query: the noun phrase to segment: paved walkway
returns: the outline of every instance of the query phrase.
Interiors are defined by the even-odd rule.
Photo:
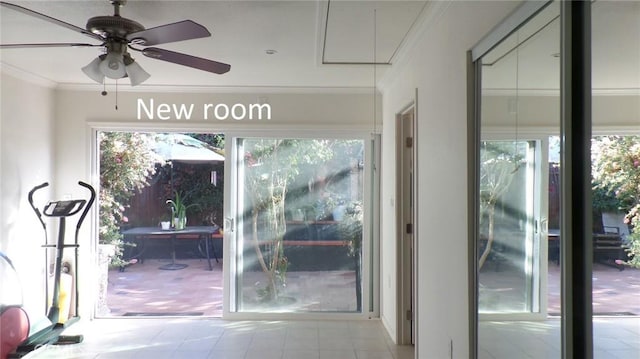
[[[593,267],[593,308],[594,314],[607,315],[640,315],[640,269],[628,268],[628,267],[621,271],[616,268],[596,263]],[[549,288],[548,303],[549,313],[559,315],[560,311],[560,267],[553,262],[549,262],[549,269],[548,284]]]
[[[136,264],[128,267],[124,273],[117,270],[110,270],[107,301],[112,316],[135,315],[192,315],[218,317],[222,315],[223,292],[222,263],[214,263],[214,270],[209,272],[206,259],[182,259],[178,262],[189,264],[186,268],[179,270],[160,270],[159,267],[168,262],[161,260],[148,260],[143,264]],[[305,304],[298,310],[310,310],[329,311],[336,310],[351,311],[355,310],[355,277],[350,273],[338,271],[334,272],[291,272],[288,276],[288,290],[292,296],[299,297],[298,304]],[[620,271],[616,268],[595,264],[594,268],[593,293],[594,313],[602,315],[640,315],[640,270],[631,268]],[[502,305],[506,299],[516,302],[518,297],[523,297],[521,288],[523,281],[510,273],[507,267],[498,271],[482,270],[481,279],[497,297],[495,306]],[[558,315],[560,311],[560,267],[549,261],[548,294],[548,306],[550,315]],[[258,279],[245,275],[245,293],[254,293],[260,284]]]
[[[186,268],[179,270],[162,270],[158,268],[168,262],[164,260],[148,259],[143,264],[139,263],[130,266],[123,272],[114,269],[109,272],[107,303],[112,316],[171,315],[196,315],[220,317],[222,313],[223,292],[222,279],[222,262],[214,264],[213,271],[209,271],[207,261],[203,259],[181,259],[177,262],[188,264]]]
[[[207,261],[199,259],[180,259],[176,262],[189,265],[180,270],[163,270],[159,268],[169,262],[162,260],[150,260],[127,267],[125,271],[111,270],[109,274],[107,301],[111,316],[149,316],[156,315],[222,317],[223,289],[222,262],[214,264],[213,270],[209,272]],[[265,304],[260,298],[266,287],[265,275],[261,272],[243,272],[243,286],[238,306],[247,311],[275,310],[277,311],[352,312],[356,311],[355,275],[353,271],[319,271],[315,272],[297,271],[288,271],[286,278],[286,286],[281,287],[281,302]],[[267,309],[260,309],[266,305]]]

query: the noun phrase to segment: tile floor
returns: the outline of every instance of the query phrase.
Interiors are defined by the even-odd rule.
[[[220,319],[206,318],[163,319],[129,318],[125,319],[98,319],[91,322],[80,323],[68,328],[69,334],[84,333],[84,342],[74,345],[45,347],[29,355],[24,359],[102,359],[109,358],[162,359],[166,358],[189,359],[324,359],[413,359],[413,346],[394,346],[379,320],[341,321],[225,321]]]
[[[77,345],[44,347],[29,355],[24,359],[102,359],[109,358],[126,359],[130,358],[141,359],[187,358],[260,359],[414,359],[413,347],[393,345],[378,320],[360,321],[227,321],[211,318],[156,319],[138,318],[102,319],[77,324],[69,328],[67,334],[84,333],[85,341]],[[539,322],[512,321],[508,322],[481,322],[479,329],[479,359],[543,359],[560,358],[560,321],[556,319]],[[640,359],[640,318],[594,318],[594,359]]]
[[[542,322],[513,321],[509,322],[482,322],[479,326],[479,346],[478,359],[542,359],[561,358],[560,319],[552,319]],[[594,359],[640,359],[640,317],[606,318],[601,317],[593,319],[594,353]]]
[[[27,358],[93,359],[116,358],[156,359],[171,358],[218,358],[303,359],[307,358],[356,359],[368,358],[413,359],[413,347],[393,345],[379,321],[229,321],[208,317],[163,318],[122,317],[118,319],[99,319],[74,325],[68,330],[85,334],[85,341],[78,345],[45,347]],[[156,268],[163,263],[149,261],[143,266],[133,266],[123,273],[110,272],[110,305],[116,315],[125,312],[167,310],[174,312],[195,310],[193,300],[204,301],[200,310],[214,316],[220,309],[221,287],[214,284],[221,279],[221,263],[208,272],[205,260],[193,260],[187,269],[179,271],[161,271]],[[507,322],[481,322],[479,329],[479,359],[560,358],[560,320],[555,318],[540,322],[511,321]],[[640,317],[596,317],[594,321],[594,354],[596,359],[640,359]],[[600,309],[608,312],[610,304],[624,312],[638,312],[640,289],[640,270],[626,270],[621,272],[614,268],[596,267],[594,280],[594,304],[600,303]],[[208,292],[184,297],[176,296],[179,290],[178,282],[194,284],[194,280],[200,283],[203,279],[212,283]],[[550,266],[550,287],[556,286],[557,271]],[[559,310],[557,299],[551,295],[549,308]],[[170,295],[149,300],[149,295],[161,293]],[[187,285],[187,293],[194,286]]]

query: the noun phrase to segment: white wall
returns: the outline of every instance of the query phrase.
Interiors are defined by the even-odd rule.
[[[422,28],[417,41],[394,65],[388,76],[382,81],[383,103],[383,166],[385,173],[395,173],[395,155],[390,148],[395,148],[395,114],[412,100],[416,87],[418,91],[417,133],[414,142],[417,146],[418,156],[417,162],[418,172],[417,193],[418,269],[417,358],[449,358],[452,340],[454,358],[468,358],[469,342],[467,238],[467,189],[469,185],[467,170],[466,52],[517,6],[518,2],[453,1],[434,3],[436,14]],[[383,216],[382,245],[385,261],[381,272],[383,301],[381,315],[391,335],[395,335],[395,287],[393,280],[395,273],[395,221],[393,216]],[[395,213],[395,209],[390,203],[395,200],[395,176],[384,176],[382,182],[381,213]]]
[[[24,295],[24,304],[32,319],[44,314],[44,251],[41,247],[44,242],[44,231],[27,201],[27,194],[34,186],[53,179],[53,156],[54,140],[52,131],[54,120],[54,90],[46,86],[19,79],[2,72],[0,78],[0,250],[11,258],[19,274]],[[36,195],[36,201],[40,200],[41,205],[49,199],[50,191],[44,190]],[[0,283],[0,293],[11,290]],[[54,223],[51,227],[56,228]]]
[[[390,334],[395,338],[396,330],[396,265],[395,220],[391,214],[395,212],[395,168],[395,114],[413,100],[416,87],[419,92],[416,142],[418,154],[419,267],[418,358],[449,357],[450,340],[454,341],[454,357],[468,357],[468,322],[466,207],[467,186],[466,159],[466,52],[494,25],[516,7],[518,2],[440,2],[436,7],[438,14],[422,28],[417,41],[393,66],[390,79],[383,82],[383,171],[381,200],[382,230],[381,316]],[[118,110],[114,110],[115,96],[113,91],[106,97],[101,96],[99,85],[94,92],[63,90],[52,90],[28,84],[2,75],[2,157],[2,236],[0,248],[16,245],[15,236],[42,239],[25,201],[26,191],[35,184],[51,179],[51,173],[55,171],[56,191],[59,195],[76,193],[78,179],[95,183],[97,179],[91,179],[90,123],[151,128],[192,128],[222,130],[238,128],[286,130],[287,126],[298,128],[324,128],[333,129],[371,126],[372,98],[371,94],[279,94],[153,93],[121,92],[118,96]],[[197,104],[196,109],[206,103],[254,103],[264,96],[272,107],[273,119],[269,122],[203,120],[196,115],[191,121],[137,120],[136,103],[139,98],[172,104]],[[9,214],[16,212],[30,225],[19,225]],[[36,249],[18,252],[31,254],[40,249]],[[86,278],[92,279],[90,272],[85,272]],[[56,137],[55,146],[50,133]],[[55,104],[55,116],[51,115]]]
[[[259,97],[265,97],[272,109],[272,120],[203,120],[202,115],[203,104],[225,104],[229,106],[238,103],[247,105],[258,102],[258,94],[182,93],[152,93],[122,92],[118,94],[118,110],[115,110],[115,93],[111,92],[106,98],[100,95],[101,88],[97,86],[92,92],[60,89],[56,93],[56,145],[55,172],[58,185],[55,190],[62,196],[78,192],[77,180],[83,180],[97,186],[99,178],[91,178],[91,128],[96,128],[161,130],[165,129],[206,131],[259,130],[258,134],[265,134],[271,131],[278,136],[297,129],[325,130],[373,129],[373,96],[369,94],[346,92],[334,94],[320,93],[297,94],[283,93],[270,93]],[[151,120],[144,113],[141,120],[138,119],[137,108],[138,99],[142,99],[147,105],[152,97],[155,104],[163,103],[181,105],[195,104],[191,120]],[[95,264],[89,260],[81,265],[85,268],[80,279],[84,289],[81,312],[83,316],[90,315],[91,305],[97,289],[94,279],[97,275]],[[85,259],[90,258],[93,248],[84,246],[81,250]],[[89,229],[82,235],[91,236]],[[93,237],[93,244],[98,240]]]
[[[594,127],[608,127],[615,126],[619,127],[632,126],[637,126],[640,115],[640,95],[626,94],[601,94],[595,93],[592,99],[592,119]],[[519,111],[518,125],[524,127],[544,127],[560,129],[560,100],[559,93],[555,95],[540,96],[530,95],[521,96],[519,100]],[[482,111],[483,125],[488,126],[507,127],[514,126],[514,115],[509,112],[509,101],[515,98],[514,96],[483,96],[482,101]]]
[[[364,94],[269,94],[265,96],[272,109],[272,120],[220,120],[212,119],[204,120],[202,116],[204,104],[224,104],[228,106],[238,103],[247,105],[258,102],[258,94],[167,93],[148,93],[122,92],[118,94],[118,110],[115,109],[116,98],[114,92],[105,97],[100,95],[100,89],[97,85],[95,92],[64,90],[57,90],[56,135],[58,139],[56,149],[56,175],[61,183],[68,183],[67,187],[59,187],[58,191],[62,194],[72,190],[79,179],[89,179],[91,159],[89,151],[91,146],[90,130],[92,126],[115,126],[126,128],[167,129],[197,129],[205,131],[222,131],[236,129],[272,130],[282,134],[289,130],[311,128],[335,129],[372,128],[372,96]],[[138,119],[138,99],[147,104],[152,97],[155,104],[166,103],[172,105],[195,104],[191,120],[176,120],[175,115],[166,121],[156,118],[149,120],[145,113]]]
[[[80,91],[27,82],[3,72],[0,102],[2,110],[0,163],[2,172],[1,180],[0,233],[0,249],[14,259],[22,277],[22,283],[30,287],[25,299],[29,306],[44,314],[43,263],[44,255],[40,247],[44,239],[44,233],[26,200],[27,192],[35,185],[47,181],[51,183],[50,187],[39,194],[43,201],[55,198],[86,196],[86,192],[76,184],[80,180],[96,185],[98,178],[91,178],[91,127],[120,128],[228,131],[236,129],[259,130],[263,133],[286,134],[288,130],[302,129],[349,130],[373,129],[373,96],[369,93],[341,90],[337,93],[319,92],[297,93],[237,94],[169,92],[161,93],[119,92],[117,100],[119,110],[115,110],[116,96],[112,90],[108,96],[100,96],[100,85],[93,91]],[[97,269],[93,261],[95,233],[86,222],[80,235],[82,264],[79,282],[83,289],[80,315],[90,316],[96,287]],[[272,109],[271,120],[203,120],[202,104],[252,104],[267,100]],[[138,99],[143,99],[147,105],[152,97],[156,104],[195,105],[192,120],[160,120],[138,119],[137,106]],[[55,240],[55,222],[50,224],[50,241]],[[73,241],[73,230],[67,232],[67,241]]]
[[[372,128],[373,100],[371,94],[344,93],[340,94],[277,94],[259,95],[266,98],[272,109],[272,120],[218,120],[211,118],[205,121],[202,116],[204,104],[224,104],[230,107],[234,104],[254,104],[258,102],[258,94],[180,93],[150,93],[122,92],[118,94],[118,110],[115,109],[116,98],[113,92],[106,96],[100,96],[101,87],[96,86],[96,91],[57,90],[56,98],[57,110],[56,114],[57,124],[55,128],[57,140],[55,166],[57,179],[61,183],[67,183],[66,187],[56,187],[59,193],[64,194],[76,187],[75,183],[80,179],[89,180],[91,160],[90,154],[91,138],[89,138],[91,127],[109,127],[159,129],[196,129],[204,131],[221,131],[237,129],[260,130],[264,133],[273,129],[279,135],[295,129],[326,129],[331,130]],[[170,120],[160,120],[157,116],[151,121],[145,113],[138,120],[138,100],[142,100],[148,106],[152,97],[156,106],[161,103],[181,105],[194,104],[191,120],[178,120],[172,115]]]

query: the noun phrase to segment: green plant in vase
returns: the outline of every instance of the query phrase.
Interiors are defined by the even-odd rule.
[[[168,200],[165,202],[171,206],[173,226],[176,230],[180,230],[185,228],[187,219],[186,215],[187,209],[196,206],[195,204],[187,205],[185,202],[184,197],[180,193],[176,191],[175,196],[173,200]]]

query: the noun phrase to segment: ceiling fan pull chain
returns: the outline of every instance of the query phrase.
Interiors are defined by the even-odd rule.
[[[117,112],[118,108],[118,81],[116,78],[115,85],[115,109]]]

